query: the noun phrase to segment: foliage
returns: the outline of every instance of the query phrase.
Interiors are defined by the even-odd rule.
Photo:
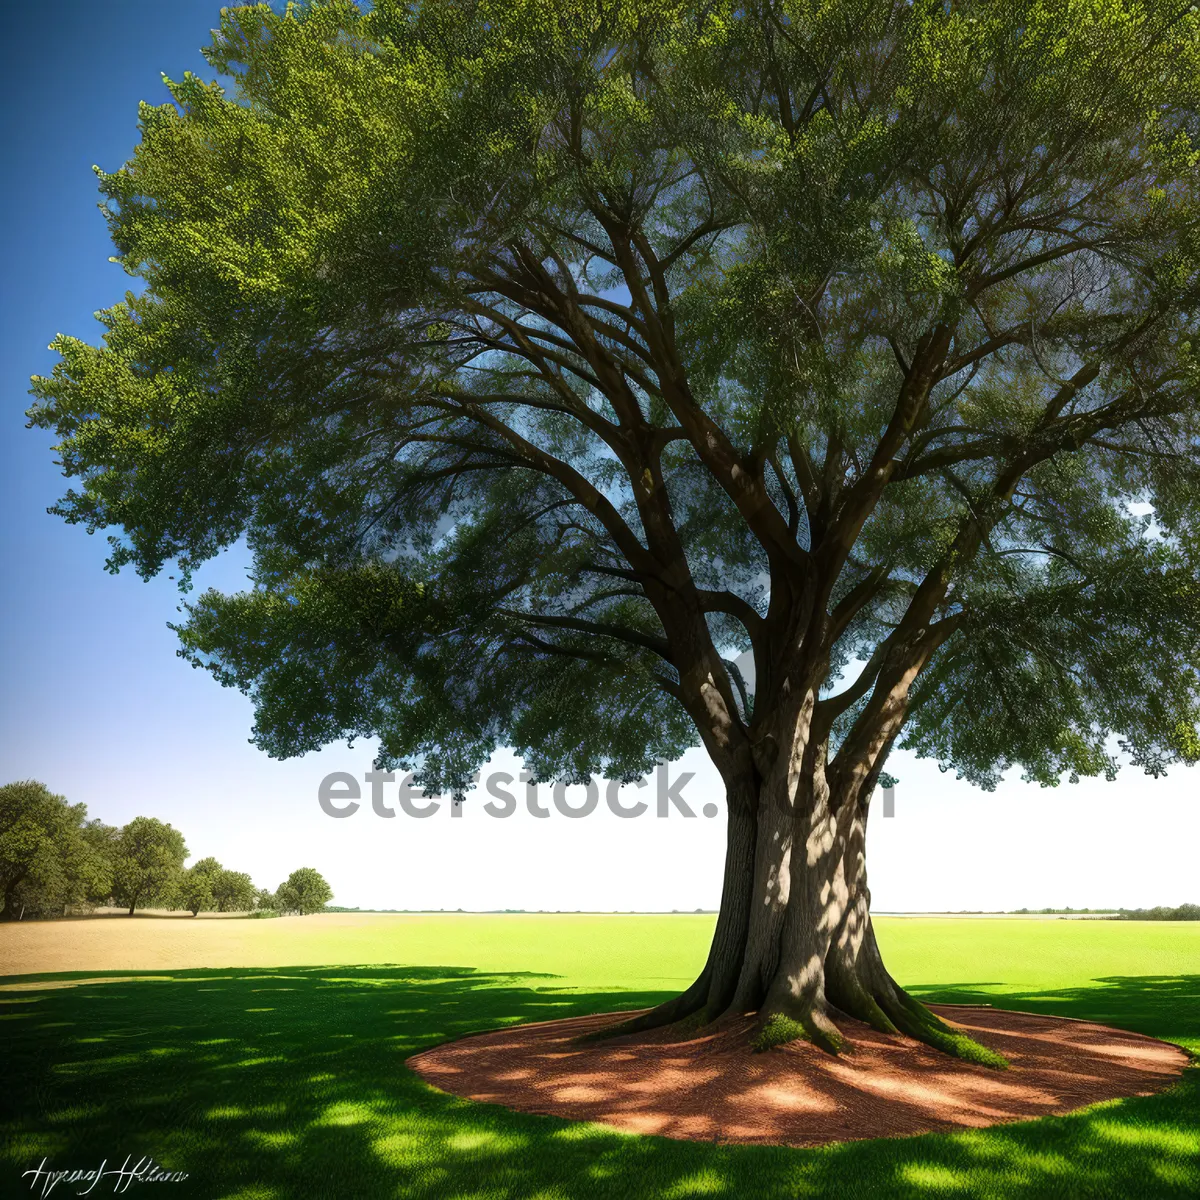
[[[1118,917],[1123,920],[1150,921],[1200,921],[1200,905],[1192,904],[1184,904],[1176,907],[1158,906],[1147,909],[1121,910]]]
[[[218,872],[213,881],[212,890],[217,909],[221,912],[249,911],[253,908],[257,894],[249,874],[223,869]]]
[[[224,9],[207,61],[227,82],[168,81],[172,103],[140,108],[141,142],[127,165],[99,176],[117,257],[138,288],[103,313],[100,344],[59,336],[54,374],[34,381],[33,423],[57,431],[64,470],[80,483],[57,508],[69,521],[115,530],[110,565],[153,575],[174,559],[185,573],[244,536],[255,556],[251,591],[200,596],[179,629],[184,655],[255,698],[257,743],[283,757],[344,737],[378,736],[384,764],[415,768],[428,789],[460,791],[495,746],[512,745],[539,777],[636,776],[700,737],[713,754],[768,756],[787,699],[817,685],[838,768],[856,772],[898,737],[985,787],[1013,762],[1040,783],[1115,771],[1114,734],[1149,772],[1200,755],[1200,473],[1195,312],[1200,286],[1196,161],[1200,148],[1200,12],[1154,0],[971,0],[956,4],[543,0],[515,5],[334,1]],[[852,659],[868,664],[850,686],[828,694]]]
[[[1151,920],[1200,920],[1200,905],[1186,903],[1177,907],[1165,906],[1158,906],[1142,909],[1097,909],[1083,908],[1073,909],[1069,907],[1063,909],[1045,908],[1033,911],[1043,914],[1100,914],[1113,919],[1142,921]],[[1028,914],[1031,910],[1025,908],[1014,911],[1021,914]]]
[[[84,823],[81,831],[83,839],[87,843],[92,869],[85,882],[83,905],[92,907],[109,903],[112,897],[113,883],[113,866],[121,831],[119,827],[107,825],[101,819],[94,819]]]
[[[213,856],[182,869],[187,853],[182,834],[156,819],[137,817],[122,829],[109,826],[98,820],[86,821],[86,805],[71,805],[39,783],[29,781],[0,786],[0,891],[5,903],[0,919],[62,916],[68,910],[88,909],[114,900],[132,911],[138,906],[179,904],[196,916],[200,911],[243,912],[254,910],[273,916],[279,900],[270,890],[256,889],[249,875],[224,868]],[[332,893],[323,878],[309,867],[294,873],[281,889],[293,911],[318,912]]]
[[[264,897],[270,898],[270,894],[256,890],[249,875],[224,868],[215,858],[208,857],[199,861],[184,873],[177,895],[185,907],[195,915],[200,911],[215,910],[221,912],[249,911],[259,905]]]
[[[195,916],[201,911],[210,911],[218,906],[214,894],[214,881],[223,868],[215,858],[208,857],[199,861],[184,872],[177,891],[177,897],[180,903]]]
[[[70,912],[87,912],[99,904],[107,903],[111,890],[112,875],[111,836],[115,831],[94,820],[79,827],[71,825],[64,829],[53,853],[42,857],[16,891],[14,903],[24,918],[63,916]]]
[[[327,882],[315,869],[306,867],[292,872],[288,879],[281,884],[276,894],[276,906],[280,912],[306,915],[321,911],[333,895]]]
[[[113,864],[113,896],[118,905],[127,906],[131,916],[139,904],[144,905],[156,901],[165,905],[174,900],[183,877],[183,863],[188,854],[182,834],[170,825],[153,818],[137,817],[122,828],[117,842]]]
[[[86,822],[86,805],[69,805],[63,797],[53,794],[42,783],[27,781],[0,786],[0,889],[4,904],[3,919],[11,920],[26,916],[61,915],[68,907],[95,904],[108,895],[111,877],[110,830],[99,822]]]

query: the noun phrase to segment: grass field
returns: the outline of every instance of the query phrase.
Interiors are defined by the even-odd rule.
[[[1073,1115],[967,1133],[847,1144],[816,1150],[710,1145],[643,1137],[471,1103],[433,1091],[404,1068],[404,1058],[429,1045],[498,1024],[649,1005],[690,980],[706,951],[712,916],[338,916],[264,921],[113,918],[0,927],[0,1028],[4,1045],[0,1119],[0,1196],[32,1194],[23,1172],[48,1158],[53,1167],[86,1169],[147,1155],[188,1180],[154,1185],[154,1194],[169,1197],[413,1197],[422,1200],[567,1200],[704,1197],[1178,1197],[1200,1195],[1200,1068],[1163,1096],[1109,1103]],[[884,918],[878,934],[895,975],[928,1000],[973,1001],[1098,1020],[1161,1037],[1200,1053],[1200,924]],[[53,1194],[74,1194],[86,1185],[63,1184]]]

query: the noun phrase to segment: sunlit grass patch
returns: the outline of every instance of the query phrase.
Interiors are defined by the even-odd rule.
[[[370,1109],[362,1104],[346,1101],[329,1105],[313,1123],[319,1125],[345,1126],[361,1124],[372,1120],[372,1113]]]
[[[1185,1155],[1200,1155],[1200,1130],[1163,1127],[1151,1127],[1111,1120],[1092,1122],[1091,1131],[1097,1138],[1124,1145],[1152,1149],[1164,1154]]]
[[[689,1200],[693,1197],[718,1196],[727,1191],[727,1181],[721,1172],[711,1168],[699,1171],[680,1180],[669,1189],[663,1193],[663,1200]]]
[[[957,1170],[934,1164],[915,1162],[902,1165],[897,1172],[899,1179],[904,1182],[921,1188],[938,1190],[955,1189],[967,1186],[970,1180],[970,1171]]]
[[[244,1131],[243,1136],[266,1151],[277,1151],[286,1150],[301,1144],[302,1140],[298,1133],[283,1131],[266,1131],[254,1129]]]

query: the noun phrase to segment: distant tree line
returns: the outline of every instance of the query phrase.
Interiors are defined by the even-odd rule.
[[[121,828],[87,819],[86,805],[69,803],[38,781],[22,781],[0,786],[0,890],[3,902],[0,920],[58,917],[106,906],[123,906],[131,917],[138,908],[181,908],[196,915],[202,911],[310,914],[323,910],[333,894],[327,882],[314,868],[297,869],[274,892],[256,887],[248,874],[224,868],[214,857],[204,858],[185,869],[188,852],[183,835],[171,825],[150,817],[137,817]]]
[[[1065,914],[1088,915],[1101,915],[1110,914],[1116,916],[1120,910],[1113,908],[1073,908],[1069,906],[1064,908],[1047,907],[1038,909],[1031,909],[1024,907],[1016,910],[1012,910],[1015,915],[1054,915]]]
[[[1162,921],[1177,921],[1200,920],[1200,905],[1186,903],[1176,907],[1163,906],[1141,909],[1107,908],[1050,908],[1032,909],[1024,908],[1013,910],[1015,915],[1088,915],[1117,920]]]
[[[1171,921],[1200,920],[1200,905],[1194,904],[1185,904],[1175,907],[1158,906],[1146,909],[1121,909],[1114,919],[1131,920]]]

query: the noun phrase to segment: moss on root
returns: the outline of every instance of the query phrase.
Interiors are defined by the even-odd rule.
[[[836,1054],[848,1048],[848,1044],[840,1034],[826,1031],[784,1015],[776,1013],[768,1017],[751,1040],[751,1048],[757,1052],[763,1052],[780,1045],[800,1040],[808,1041],[831,1053]]]
[[[891,996],[884,998],[878,1013],[891,1032],[899,1032],[960,1060],[1000,1070],[1008,1069],[1010,1064],[1002,1055],[976,1041],[965,1033],[951,1027],[924,1005],[898,987]],[[805,1040],[833,1054],[849,1053],[853,1047],[830,1021],[815,1013],[811,1019],[773,1012],[762,1020],[751,1042],[752,1048],[760,1052],[791,1042]]]
[[[1007,1069],[1011,1066],[1006,1058],[964,1034],[954,1030],[927,1008],[903,992],[903,1007],[894,1015],[899,1018],[896,1022],[902,1032],[943,1052],[965,1061],[1001,1070]]]
[[[999,1070],[1008,1069],[1010,1064],[1003,1056],[948,1025],[921,1003],[898,988],[899,994],[885,1000],[879,1014],[898,1031],[958,1059]],[[776,1012],[764,1018],[751,1038],[750,1045],[755,1052],[763,1052],[794,1041],[806,1041],[834,1055],[852,1052],[852,1045],[829,1020],[797,1018]],[[648,1025],[645,1013],[571,1039],[577,1044],[595,1043],[653,1028],[666,1029],[679,1041],[688,1040],[711,1022],[702,1008],[672,1022]]]
[[[963,1034],[958,1034],[951,1031],[944,1032],[936,1030],[922,1036],[922,1040],[935,1047],[962,1060],[1005,1071],[1011,1065],[1005,1057]]]

